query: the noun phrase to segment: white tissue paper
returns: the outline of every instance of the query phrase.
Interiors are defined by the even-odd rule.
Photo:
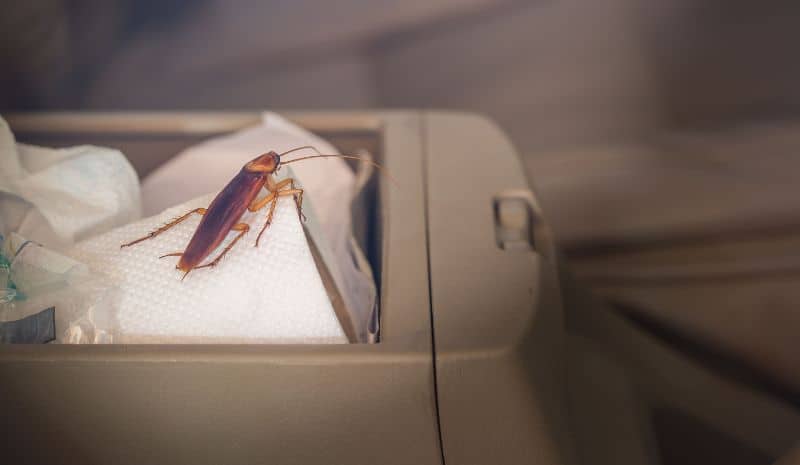
[[[87,146],[60,150],[42,149],[15,143],[4,121],[0,133],[0,168],[0,207],[3,214],[0,226],[17,231],[56,250],[68,250],[67,255],[90,267],[88,277],[102,272],[102,279],[80,281],[80,302],[93,302],[88,313],[83,304],[64,315],[64,302],[60,302],[64,318],[58,329],[60,342],[87,343],[348,343],[307,243],[306,233],[311,237],[341,297],[354,325],[357,341],[366,342],[369,318],[375,308],[376,292],[368,269],[359,269],[353,258],[360,253],[351,233],[350,203],[356,190],[353,171],[340,159],[311,160],[282,168],[281,175],[294,177],[305,191],[304,212],[309,220],[301,226],[292,198],[279,198],[273,224],[265,233],[258,248],[252,247],[269,209],[243,215],[242,220],[252,227],[216,267],[194,270],[182,281],[182,273],[174,268],[179,257],[157,258],[163,254],[183,251],[200,220],[198,214],[154,238],[120,250],[120,244],[139,238],[174,218],[198,207],[207,207],[216,193],[252,158],[269,150],[282,151],[309,144],[324,153],[336,153],[328,143],[273,114],[265,114],[261,125],[188,148],[151,174],[143,184],[145,211],[155,216],[105,232],[140,217],[139,189],[134,171],[119,152]],[[237,233],[229,233],[226,242],[202,263],[210,262]],[[313,154],[313,150],[294,154],[285,159]],[[51,300],[55,294],[41,295]],[[83,240],[70,249],[72,242]]]
[[[183,273],[175,268],[178,257],[157,258],[167,253],[183,251],[200,221],[200,215],[195,215],[156,237],[122,249],[121,244],[144,236],[161,225],[195,208],[208,206],[215,194],[209,194],[169,209],[160,214],[80,243],[69,255],[96,269],[103,270],[121,290],[116,309],[117,328],[114,332],[114,343],[346,343],[347,339],[339,323],[314,262],[292,197],[279,198],[273,222],[264,234],[258,247],[254,247],[255,239],[266,218],[268,208],[243,215],[242,220],[252,228],[230,251],[216,267],[193,270],[181,281]],[[212,260],[237,233],[231,232],[224,243],[202,263]],[[307,198],[304,203],[304,213],[311,218],[315,210]],[[230,173],[231,178],[239,169]]]
[[[273,113],[264,113],[260,125],[210,140],[189,148],[176,156],[145,178],[142,184],[143,208],[146,215],[154,214],[166,208],[210,192],[216,192],[231,179],[247,161],[262,153],[273,150],[279,153],[305,145],[313,146],[322,153],[333,154],[338,153],[328,142]],[[342,159],[326,159],[301,161],[290,166],[305,190],[305,198],[313,201],[317,221],[309,221],[306,225],[326,263],[348,311],[352,314],[357,340],[365,343],[368,338],[368,323],[376,304],[376,290],[370,274],[358,268],[353,256],[359,253],[352,235],[350,204],[355,192],[355,175]],[[285,160],[315,154],[311,149],[286,155]]]
[[[0,231],[14,231],[53,250],[63,250],[80,240],[139,219],[141,208],[138,178],[132,166],[119,151],[95,146],[81,146],[59,149],[46,148],[17,143],[6,122],[0,117]]]

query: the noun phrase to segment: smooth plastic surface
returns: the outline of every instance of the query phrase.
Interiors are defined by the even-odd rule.
[[[480,116],[431,112],[424,117],[428,155],[426,165],[432,300],[440,422],[445,462],[457,464],[573,463],[565,389],[566,370],[564,321],[553,244],[512,146],[495,125]],[[533,222],[533,239],[511,248],[500,248],[496,236],[495,200],[500,197],[524,199],[526,191]]]

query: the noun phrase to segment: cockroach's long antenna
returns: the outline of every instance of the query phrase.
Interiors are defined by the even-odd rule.
[[[357,160],[371,165],[378,169],[383,175],[387,176],[396,187],[399,187],[397,182],[385,168],[379,164],[371,160],[357,156],[328,154],[317,154],[319,155],[306,156],[290,160],[281,162],[282,165],[304,160],[316,158],[340,158]]]
[[[284,152],[279,154],[280,157],[296,151],[304,150],[305,149],[309,149],[313,150],[318,154],[320,154],[319,150],[315,147],[310,145],[306,145],[306,146],[297,147]]]

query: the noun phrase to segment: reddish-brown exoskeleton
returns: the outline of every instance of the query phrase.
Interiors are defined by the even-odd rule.
[[[250,229],[249,225],[239,221],[246,210],[254,212],[270,205],[266,220],[255,241],[256,247],[264,232],[272,221],[278,197],[293,196],[301,219],[303,219],[302,208],[303,189],[295,187],[295,180],[288,178],[277,182],[273,176],[282,165],[306,159],[331,157],[357,159],[376,165],[370,161],[358,157],[343,155],[314,155],[281,162],[281,156],[302,149],[315,149],[309,145],[293,149],[281,154],[271,151],[261,155],[248,162],[214,199],[207,208],[197,208],[151,232],[146,236],[121,245],[127,247],[156,236],[179,224],[193,214],[202,215],[202,219],[184,251],[167,254],[159,258],[179,255],[180,259],[176,268],[184,272],[183,278],[194,269],[216,266],[229,251]],[[229,231],[235,231],[239,234],[225,247],[219,255],[207,264],[199,265],[224,241]],[[263,187],[270,193],[261,199],[256,198]]]

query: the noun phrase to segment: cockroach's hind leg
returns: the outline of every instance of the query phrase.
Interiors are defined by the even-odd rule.
[[[178,256],[182,256],[183,254],[183,252],[174,252],[176,253],[171,253],[160,256],[159,259],[162,259],[167,257]]]
[[[250,229],[249,225],[245,223],[238,223],[231,228],[231,230],[238,231],[240,232],[223,250],[214,260],[204,265],[197,266],[192,269],[208,268],[207,267],[214,268],[219,262],[232,248]]]
[[[127,243],[121,245],[120,248],[122,248],[134,245],[145,240],[150,239],[166,231],[180,223],[186,219],[191,215],[195,213],[202,215],[206,214],[207,208],[198,208],[191,211],[152,231],[147,235],[143,237]]]
[[[217,265],[216,260],[209,263],[202,265],[196,266],[193,270],[205,268],[213,268]]]

